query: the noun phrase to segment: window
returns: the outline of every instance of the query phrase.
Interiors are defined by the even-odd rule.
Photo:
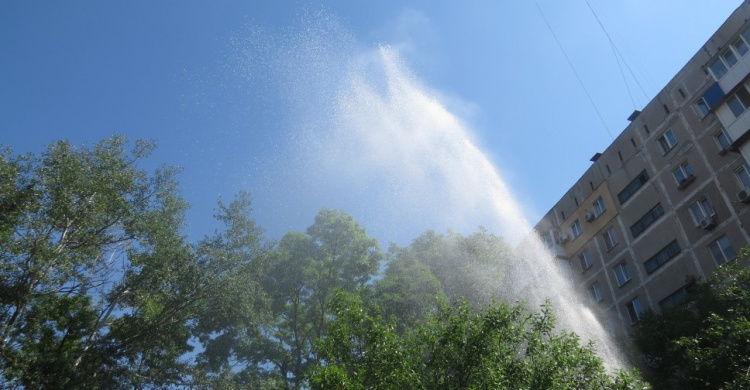
[[[663,154],[668,153],[673,147],[677,145],[678,142],[672,130],[668,129],[662,136],[657,139],[657,142]]]
[[[627,310],[632,324],[636,324],[638,322],[639,318],[645,311],[638,296],[634,299],[626,304]]]
[[[750,94],[745,87],[746,86],[741,86],[734,94],[727,99],[727,104],[733,114],[736,118],[740,116],[750,105]]]
[[[727,73],[728,69],[727,65],[726,65],[721,57],[717,58],[709,64],[709,68],[715,79],[718,80],[725,74]]]
[[[688,184],[688,180],[694,178],[694,173],[692,167],[686,162],[685,162],[679,166],[673,171],[673,175],[679,187],[681,187]]]
[[[607,250],[611,250],[612,248],[618,244],[618,241],[614,226],[613,224],[603,235],[603,237]]]
[[[703,98],[702,98],[696,102],[695,105],[701,117],[702,118],[706,117],[709,114],[710,110],[709,106]]]
[[[606,211],[606,206],[601,196],[600,196],[593,202],[592,206],[592,210],[594,214],[595,218],[597,218]]]
[[[667,310],[678,306],[687,299],[688,293],[687,286],[684,286],[679,289],[659,302],[659,305],[662,310]]]
[[[604,320],[605,324],[604,324],[608,332],[611,337],[615,337],[616,335],[614,324],[612,320],[608,318]]]
[[[618,201],[622,204],[626,201],[639,189],[649,180],[649,176],[645,169],[618,194]]]
[[[731,145],[732,142],[729,136],[724,129],[721,130],[715,134],[715,138],[719,146],[720,150],[720,151],[724,151],[728,150]]]
[[[746,163],[741,166],[741,167],[734,171],[738,179],[744,188],[750,188],[750,168],[747,163]]]
[[[705,197],[693,203],[689,207],[690,211],[696,226],[702,226],[702,221],[711,217],[715,217],[715,211],[709,199]]]
[[[574,239],[581,235],[582,233],[582,228],[579,220],[577,218],[570,226],[573,236]]]
[[[627,263],[623,261],[621,263],[614,267],[614,271],[618,284],[618,286],[622,286],[626,283],[631,280],[632,276]]]
[[[551,230],[542,234],[541,235],[545,245],[547,249],[551,249],[555,245],[554,234]]]
[[[653,272],[680,253],[681,249],[677,241],[673,239],[673,241],[659,251],[645,262],[644,266],[646,270],[649,274]]]
[[[578,257],[582,271],[586,271],[587,270],[593,266],[593,260],[590,253],[588,249],[584,249]]]
[[[743,37],[738,37],[732,44],[730,48],[725,51],[717,58],[707,65],[717,81],[725,75],[731,67],[732,68],[737,62],[737,55],[742,56],[748,52],[748,45],[743,39],[747,31],[743,33]]]
[[[593,300],[593,301],[597,303],[603,301],[604,297],[603,296],[602,290],[600,285],[599,282],[594,282],[591,287],[590,289],[590,293]]]
[[[660,217],[664,214],[664,210],[661,204],[659,203],[636,222],[630,228],[633,238],[637,237],[639,235],[644,231]]]
[[[737,59],[733,51],[728,49],[721,55],[722,58],[728,66],[730,68],[734,66],[737,62]]]
[[[736,258],[737,257],[737,253],[734,249],[725,234],[717,240],[711,243],[708,247],[717,264],[721,265]]]
[[[736,51],[739,56],[744,56],[748,51],[748,46],[746,42],[740,37],[738,37],[732,45],[732,48]]]

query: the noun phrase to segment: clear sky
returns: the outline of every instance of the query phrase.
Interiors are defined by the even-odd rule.
[[[91,143],[115,133],[156,140],[160,146],[148,163],[152,167],[165,163],[182,167],[181,190],[191,206],[186,233],[195,239],[214,230],[211,218],[217,197],[229,200],[238,190],[247,189],[254,195],[256,217],[272,237],[310,225],[319,207],[342,207],[367,226],[382,204],[361,196],[393,178],[375,176],[346,202],[346,186],[323,174],[306,174],[322,168],[292,145],[313,144],[326,138],[310,138],[304,126],[319,122],[338,77],[385,46],[398,57],[399,66],[425,95],[435,99],[466,128],[522,204],[526,219],[533,225],[587,169],[591,155],[604,149],[625,126],[632,110],[643,107],[705,42],[738,5],[740,0],[687,0],[391,1],[341,1],[318,2],[256,1],[3,2],[0,6],[0,143],[19,153],[39,150],[55,139],[66,138],[76,144]],[[386,242],[412,239],[395,228],[391,210],[390,222],[374,221],[371,232]],[[357,66],[359,77],[379,77],[380,68]],[[572,70],[556,40],[560,42],[576,72]],[[331,151],[319,146],[312,152],[327,154]]]

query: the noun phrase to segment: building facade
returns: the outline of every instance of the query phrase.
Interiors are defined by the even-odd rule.
[[[592,165],[542,219],[534,228],[556,256],[569,262],[575,283],[591,295],[592,306],[613,334],[629,334],[645,309],[661,310],[677,304],[686,293],[690,276],[704,280],[716,268],[736,258],[740,250],[750,243],[750,105],[750,0],[745,0],[656,97],[643,108],[629,116],[630,123],[606,150],[591,157]]]

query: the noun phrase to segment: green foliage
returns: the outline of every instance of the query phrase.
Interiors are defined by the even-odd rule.
[[[219,203],[216,218],[224,226],[194,245],[186,242],[180,231],[186,206],[178,192],[174,169],[163,168],[150,172],[138,168],[139,161],[149,155],[154,145],[139,140],[131,149],[122,137],[111,137],[89,148],[77,148],[63,140],[50,145],[41,156],[15,156],[8,150],[0,151],[0,388],[70,389],[171,388],[189,386],[196,389],[381,388],[638,388],[642,385],[625,372],[618,379],[606,375],[590,346],[581,346],[575,335],[553,332],[554,322],[550,309],[535,314],[522,307],[490,302],[501,296],[512,252],[505,240],[483,230],[470,235],[425,233],[405,248],[390,246],[384,278],[375,280],[384,257],[377,243],[349,214],[324,208],[305,232],[289,232],[279,242],[267,242],[252,217],[250,195],[241,192],[230,204]],[[447,301],[467,303],[444,306]]]
[[[334,307],[336,318],[330,326],[329,335],[316,346],[321,358],[320,363],[310,371],[310,384],[313,389],[475,389],[498,388],[529,389],[642,389],[647,387],[634,373],[620,372],[613,376],[607,375],[601,361],[595,354],[592,345],[582,346],[574,334],[554,332],[554,318],[550,308],[545,306],[540,313],[532,313],[522,305],[491,304],[479,312],[466,303],[443,307],[425,323],[404,335],[398,335],[394,329],[394,324],[377,315],[368,314],[356,297],[340,294]]]
[[[509,273],[512,257],[512,248],[504,239],[489,232],[483,228],[467,237],[453,232],[444,235],[429,231],[417,238],[406,248],[391,248],[389,265],[400,261],[416,262],[426,265],[439,282],[446,297],[452,301],[466,300],[476,307],[487,305],[504,293],[503,282]]]
[[[686,388],[737,389],[750,387],[750,357],[747,353],[750,348],[750,270],[736,263],[721,267],[705,282],[694,286],[681,306],[667,310],[660,314],[649,312],[642,318],[635,342],[645,357],[646,364],[650,367],[650,379],[661,388],[682,389]],[[745,249],[743,258],[749,253]]]
[[[367,236],[365,231],[351,216],[339,211],[322,209],[306,233],[292,232],[285,234],[278,244],[264,256],[263,265],[253,272],[261,293],[265,300],[262,315],[252,319],[240,317],[229,318],[220,326],[209,328],[204,337],[207,347],[200,359],[212,377],[226,376],[237,385],[259,387],[261,382],[266,386],[279,386],[285,388],[301,388],[305,386],[303,374],[310,366],[317,363],[317,357],[312,350],[313,343],[327,334],[331,293],[337,289],[353,292],[361,290],[376,272],[382,256],[376,240]],[[237,313],[252,313],[252,311],[238,310],[234,303],[231,307]],[[232,373],[228,373],[232,361],[235,365]]]
[[[228,388],[256,383],[258,375],[250,369],[240,374],[234,373],[238,355],[248,360],[259,349],[256,343],[259,325],[268,321],[266,313],[268,301],[259,281],[265,269],[269,249],[262,239],[262,231],[251,218],[251,200],[249,194],[242,192],[228,206],[219,201],[218,213],[214,218],[223,223],[224,228],[199,243],[197,250],[197,262],[200,266],[202,277],[206,282],[200,302],[201,306],[197,308],[195,324],[192,329],[192,334],[203,347],[203,351],[198,355],[196,372],[191,375],[209,388],[215,387]]]
[[[429,313],[437,308],[441,302],[446,300],[442,285],[427,265],[416,258],[411,251],[400,250],[393,245],[388,253],[389,261],[384,277],[376,282],[373,291],[374,300],[378,306],[382,308],[384,317],[396,322],[398,331],[403,332],[424,321]]]
[[[5,387],[64,389],[166,387],[184,383],[192,367],[181,357],[193,350],[189,340],[204,335],[209,324],[232,306],[246,316],[255,306],[231,297],[257,297],[245,275],[250,260],[255,257],[259,233],[245,217],[227,217],[228,231],[196,248],[186,243],[180,233],[186,204],[178,194],[174,168],[162,168],[150,173],[137,168],[138,161],[148,156],[154,145],[139,140],[129,152],[124,138],[114,136],[89,148],[76,148],[64,140],[51,144],[41,156],[14,156],[7,150],[0,155],[0,342],[0,386]],[[241,207],[250,201],[242,197],[221,215],[247,211]]]
[[[0,365],[6,383],[30,387],[61,388],[114,387],[118,384],[148,382],[152,363],[166,355],[177,356],[189,350],[186,331],[171,327],[171,317],[177,314],[166,308],[175,301],[182,303],[186,297],[161,281],[178,280],[172,268],[189,259],[187,248],[179,234],[185,204],[177,194],[174,170],[165,167],[150,175],[136,168],[136,161],[149,155],[153,145],[139,141],[129,153],[125,149],[126,141],[120,137],[113,137],[95,145],[92,149],[77,149],[64,140],[52,144],[42,156],[12,156],[8,150],[0,158],[1,191],[0,202],[4,211],[0,226]],[[122,365],[138,360],[138,377],[123,375]],[[157,325],[166,331],[159,336],[147,335]],[[148,319],[148,326],[133,326],[135,318]],[[162,366],[161,379],[170,377],[170,370]],[[167,256],[175,260],[165,264],[162,259]]]

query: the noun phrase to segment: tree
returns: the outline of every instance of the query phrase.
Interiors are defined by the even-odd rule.
[[[190,260],[189,250],[179,233],[185,204],[177,194],[174,169],[163,168],[149,174],[136,168],[137,161],[149,155],[154,146],[139,140],[130,153],[125,151],[126,141],[121,137],[113,137],[95,145],[92,149],[77,149],[64,140],[49,146],[42,156],[12,156],[8,149],[0,157],[0,206],[4,212],[0,222],[0,365],[6,384],[38,388],[101,387],[124,383],[140,383],[155,380],[150,369],[159,364],[161,379],[175,378],[180,367],[175,358],[168,367],[163,361],[188,351],[186,328],[174,325],[182,313],[171,304],[182,304],[190,295],[179,291],[181,280],[175,277]],[[123,369],[124,363],[138,368],[130,371]]]
[[[340,211],[324,209],[315,216],[315,223],[304,232],[288,232],[264,257],[263,266],[257,269],[258,280],[266,301],[265,314],[255,320],[238,317],[206,333],[204,337],[215,335],[201,359],[213,376],[241,385],[261,386],[271,383],[283,388],[301,388],[305,386],[304,373],[310,366],[317,363],[317,357],[312,350],[313,342],[326,336],[330,313],[329,306],[332,293],[336,289],[355,293],[363,288],[377,272],[382,256],[376,240],[368,237],[364,229],[350,216]],[[227,371],[231,363],[236,363],[231,373]]]
[[[321,360],[310,372],[310,383],[313,389],[475,389],[498,388],[545,389],[575,388],[580,389],[638,389],[649,388],[634,373],[620,372],[613,376],[606,374],[602,361],[597,357],[591,344],[583,346],[575,334],[554,331],[554,317],[548,305],[539,313],[531,312],[521,304],[511,306],[503,303],[493,303],[478,312],[465,302],[443,307],[429,318],[428,322],[401,336],[394,331],[394,326],[377,314],[368,314],[358,297],[341,293],[334,306],[335,320],[331,323],[328,337],[316,344]]]
[[[434,275],[428,265],[420,261],[413,252],[392,245],[388,253],[387,267],[383,278],[377,281],[372,288],[372,293],[375,305],[381,308],[383,316],[397,324],[397,330],[401,333],[426,320],[427,315],[438,307],[446,298],[441,282]]]
[[[259,232],[247,217],[232,217],[227,231],[197,247],[187,244],[180,233],[186,203],[179,197],[174,168],[162,168],[150,173],[138,168],[139,161],[149,155],[154,145],[139,140],[129,152],[124,137],[111,137],[89,148],[76,148],[64,140],[51,144],[41,156],[13,156],[8,149],[0,154],[0,346],[1,387],[75,389],[166,387],[186,383],[195,371],[185,354],[192,351],[191,338],[204,336],[214,319],[227,314],[229,304],[243,313],[253,313],[248,302],[263,296],[253,290],[249,268],[259,241]],[[219,218],[230,222],[229,214],[245,210],[250,201],[241,195]]]
[[[439,280],[443,291],[449,300],[457,301],[466,300],[476,307],[488,305],[493,300],[506,294],[504,283],[512,264],[512,248],[504,239],[483,228],[467,237],[453,232],[443,235],[430,230],[417,238],[406,248],[392,247],[389,256],[389,264],[397,264],[402,261],[412,264],[416,262],[426,265],[434,276]]]
[[[653,383],[661,388],[672,388],[741,389],[750,388],[750,357],[747,353],[750,348],[750,270],[737,263],[744,261],[738,259],[736,263],[719,267],[705,283],[694,284],[681,305],[658,314],[650,311],[642,317],[635,339],[636,345],[644,355],[646,365],[651,369],[648,373]],[[743,258],[747,257],[749,251],[743,250]]]
[[[214,235],[203,239],[198,246],[196,255],[204,277],[208,282],[203,288],[204,292],[201,304],[197,309],[195,324],[192,329],[192,334],[203,347],[197,358],[197,365],[192,373],[195,385],[204,388],[232,388],[236,386],[260,388],[265,379],[259,369],[251,363],[261,359],[258,355],[263,349],[261,344],[264,338],[259,333],[259,326],[269,321],[268,298],[262,289],[261,280],[267,266],[270,247],[263,239],[262,230],[251,217],[252,210],[250,194],[242,192],[228,206],[219,201],[218,214],[214,217],[224,225],[222,230],[217,230]]]

